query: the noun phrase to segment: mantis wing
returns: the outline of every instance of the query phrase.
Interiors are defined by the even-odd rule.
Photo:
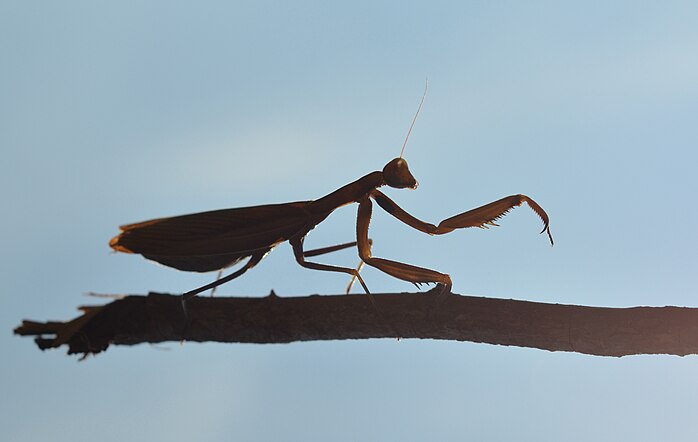
[[[114,250],[127,253],[138,253],[149,259],[180,270],[203,272],[225,268],[256,252],[267,252],[279,243],[286,240],[303,229],[308,223],[310,215],[306,209],[308,201],[267,205],[213,211],[152,220],[121,226],[122,232],[111,240],[109,244]]]

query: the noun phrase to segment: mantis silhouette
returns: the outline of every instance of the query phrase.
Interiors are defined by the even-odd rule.
[[[399,189],[417,189],[417,181],[411,173],[401,151],[401,156],[387,163],[381,171],[374,171],[316,200],[303,201],[218,210],[159,219],[121,226],[122,232],[108,243],[116,251],[137,254],[166,266],[185,271],[204,272],[222,270],[248,258],[240,269],[211,283],[182,294],[183,302],[199,293],[233,280],[255,266],[278,244],[288,241],[292,247],[296,261],[303,267],[316,270],[346,273],[358,280],[366,294],[371,294],[358,269],[307,261],[306,258],[350,247],[357,246],[361,262],[376,268],[394,277],[413,283],[436,283],[442,285],[444,292],[451,289],[452,281],[449,275],[433,270],[404,263],[372,256],[368,233],[374,201],[384,210],[402,222],[422,232],[432,235],[439,235],[463,228],[496,226],[496,221],[514,207],[527,203],[545,225],[540,233],[547,232],[552,246],[548,214],[533,200],[524,194],[512,195],[446,219],[435,225],[419,220],[405,211],[378,189],[383,186]],[[305,252],[303,244],[306,235],[339,207],[358,202],[357,241]],[[424,95],[412,123],[416,120],[424,100]],[[411,125],[402,152],[411,130]]]

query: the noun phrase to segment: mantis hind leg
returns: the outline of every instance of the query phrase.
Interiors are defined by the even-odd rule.
[[[223,269],[222,269],[217,272],[216,281],[220,280],[223,274]],[[210,295],[210,297],[214,297],[215,295],[216,290],[218,286],[214,286],[211,290]]]
[[[368,196],[364,196],[360,201],[357,219],[357,239],[360,257],[365,263],[378,269],[392,276],[415,284],[424,283],[437,283],[443,285],[443,292],[450,291],[452,284],[450,276],[433,270],[399,262],[380,258],[373,257],[371,253],[371,243],[368,238],[368,232],[372,211],[372,203]]]
[[[269,251],[270,249],[262,251],[255,252],[243,267],[223,278],[219,278],[213,282],[187,292],[181,295],[183,303],[200,293],[228,282],[240,276],[260,262]]]

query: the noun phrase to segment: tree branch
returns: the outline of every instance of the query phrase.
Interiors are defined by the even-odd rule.
[[[184,316],[179,296],[151,293],[146,296],[128,296],[102,306],[81,307],[82,315],[68,322],[36,322],[26,320],[15,330],[15,334],[36,336],[35,341],[42,350],[67,345],[69,354],[81,353],[85,355],[106,350],[109,345],[129,345],[170,341],[273,343],[286,343],[298,341],[383,338],[413,338],[467,341],[609,356],[621,356],[635,354],[664,354],[685,355],[698,353],[698,309],[674,307],[602,308],[464,296],[452,294],[439,295],[433,290],[427,293],[375,294],[377,308],[373,307],[365,295],[316,296],[281,298],[272,294],[263,298],[224,298],[196,297],[187,302],[188,321]]]

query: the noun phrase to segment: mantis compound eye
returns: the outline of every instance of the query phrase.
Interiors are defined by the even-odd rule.
[[[416,189],[417,185],[417,181],[416,180],[409,170],[406,160],[402,158],[396,158],[389,162],[383,169],[383,174],[385,182],[388,186],[395,188],[405,188]]]

